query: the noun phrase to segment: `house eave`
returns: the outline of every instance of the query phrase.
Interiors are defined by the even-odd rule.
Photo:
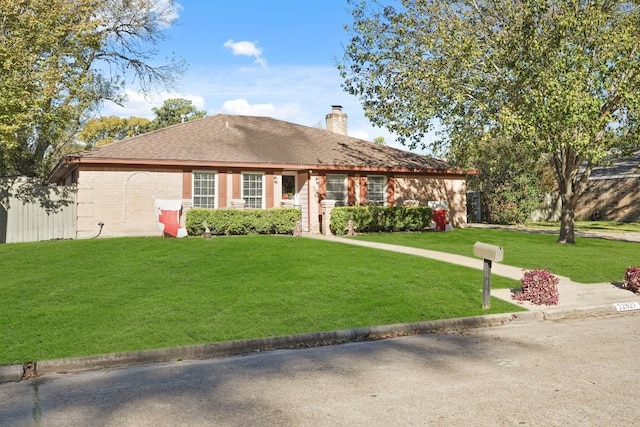
[[[390,167],[359,165],[298,164],[259,162],[220,162],[189,160],[128,159],[101,158],[73,156],[68,156],[58,163],[50,175],[50,180],[64,176],[70,172],[69,167],[77,167],[81,165],[137,167],[141,166],[152,167],[187,168],[236,169],[259,169],[308,171],[315,172],[321,171],[352,172],[368,172],[394,174],[425,175],[438,175],[461,176],[480,173],[475,170],[425,168],[405,167]]]
[[[56,164],[50,173],[49,173],[47,181],[50,183],[54,183],[68,175],[78,168],[78,161],[77,163],[78,156],[72,155],[68,155],[61,158]]]

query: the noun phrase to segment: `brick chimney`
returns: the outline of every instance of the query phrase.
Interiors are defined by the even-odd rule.
[[[347,114],[343,113],[341,105],[332,105],[332,112],[326,115],[326,128],[331,131],[335,133],[343,135],[347,135]]]

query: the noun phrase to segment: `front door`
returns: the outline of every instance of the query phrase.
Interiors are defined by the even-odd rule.
[[[296,182],[296,175],[287,175],[283,174],[282,179],[282,199],[291,201],[295,205],[300,205],[297,199]]]
[[[282,198],[283,202],[288,201],[285,205],[301,210],[302,228],[304,232],[308,232],[310,228],[309,219],[308,183],[308,176],[306,171],[284,171],[282,175]]]

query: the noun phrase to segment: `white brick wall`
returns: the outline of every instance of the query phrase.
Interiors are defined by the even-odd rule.
[[[83,170],[79,173],[78,184],[78,225],[77,238],[92,238],[99,233],[99,222],[105,223],[101,236],[161,235],[155,228],[156,218],[154,207],[155,198],[182,200],[182,171],[151,171],[147,172],[133,171],[95,170],[89,171]],[[180,221],[184,224],[184,211]]]

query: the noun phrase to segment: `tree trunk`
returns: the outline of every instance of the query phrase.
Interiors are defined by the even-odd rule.
[[[568,243],[572,244],[575,243],[574,228],[574,219],[575,209],[577,202],[577,197],[572,196],[568,197],[563,195],[562,197],[561,220],[559,237],[557,241],[559,243]]]

